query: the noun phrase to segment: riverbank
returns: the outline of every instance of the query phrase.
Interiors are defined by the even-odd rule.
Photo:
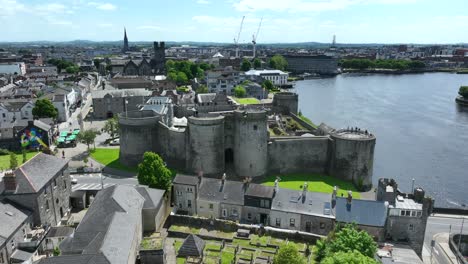
[[[466,69],[458,69],[442,68],[438,68],[436,69],[413,69],[407,70],[385,69],[367,69],[363,70],[359,69],[344,69],[343,68],[342,73],[353,73],[374,74],[394,74],[398,75],[407,74],[430,73],[443,72],[448,73],[467,74],[468,70]]]
[[[461,96],[457,96],[455,100],[456,102],[457,103],[462,106],[468,106],[468,99]]]

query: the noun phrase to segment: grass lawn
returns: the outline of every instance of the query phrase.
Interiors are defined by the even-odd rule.
[[[228,252],[223,251],[221,255],[221,258],[222,264],[231,264],[233,259],[235,258],[234,253]]]
[[[119,148],[97,148],[94,150],[92,150],[91,155],[92,158],[102,164],[108,167],[124,171],[134,172],[138,172],[136,167],[129,167],[124,165],[120,163],[119,158]]]
[[[10,164],[10,155],[1,155],[0,158],[0,169],[5,169],[9,168]],[[18,165],[21,165],[23,162],[23,158],[22,153],[16,154]],[[28,160],[37,154],[39,152],[27,152],[26,155],[26,159]]]
[[[319,127],[315,124],[308,118],[302,115],[299,115],[297,116],[305,122],[311,125],[311,126],[315,128]]]
[[[181,232],[185,233],[194,234],[199,234],[200,230],[199,228],[189,227],[187,226],[171,225],[169,229],[169,231]]]
[[[302,190],[303,182],[308,182],[308,190],[314,192],[332,193],[334,186],[338,186],[339,190],[338,192],[338,196],[342,195],[347,196],[347,191],[350,190],[353,192],[353,197],[358,199],[361,197],[359,193],[352,183],[335,178],[334,177],[316,174],[290,174],[288,175],[280,175],[281,179],[279,183],[279,187],[284,188],[296,190]],[[274,186],[274,182],[276,178],[276,174],[268,177],[261,183],[267,186]]]
[[[261,102],[258,99],[254,98],[241,98],[233,97],[233,98],[237,103],[242,104],[258,104]]]

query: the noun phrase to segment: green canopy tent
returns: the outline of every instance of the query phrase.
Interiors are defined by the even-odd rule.
[[[68,136],[68,132],[67,131],[63,131],[61,132],[60,133],[60,137],[67,137]]]

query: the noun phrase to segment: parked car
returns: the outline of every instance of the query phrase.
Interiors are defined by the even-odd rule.
[[[77,184],[78,182],[78,180],[76,178],[72,177],[71,178],[71,183],[73,184]]]
[[[120,145],[120,141],[118,137],[117,139],[112,140],[109,144],[109,145],[114,146],[119,146]]]

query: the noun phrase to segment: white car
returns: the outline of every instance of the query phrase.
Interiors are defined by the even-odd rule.
[[[77,184],[78,182],[78,180],[76,178],[72,177],[71,180],[72,185],[73,184]]]
[[[116,146],[120,145],[120,141],[118,137],[117,139],[112,140],[112,141],[108,144],[112,146]]]

